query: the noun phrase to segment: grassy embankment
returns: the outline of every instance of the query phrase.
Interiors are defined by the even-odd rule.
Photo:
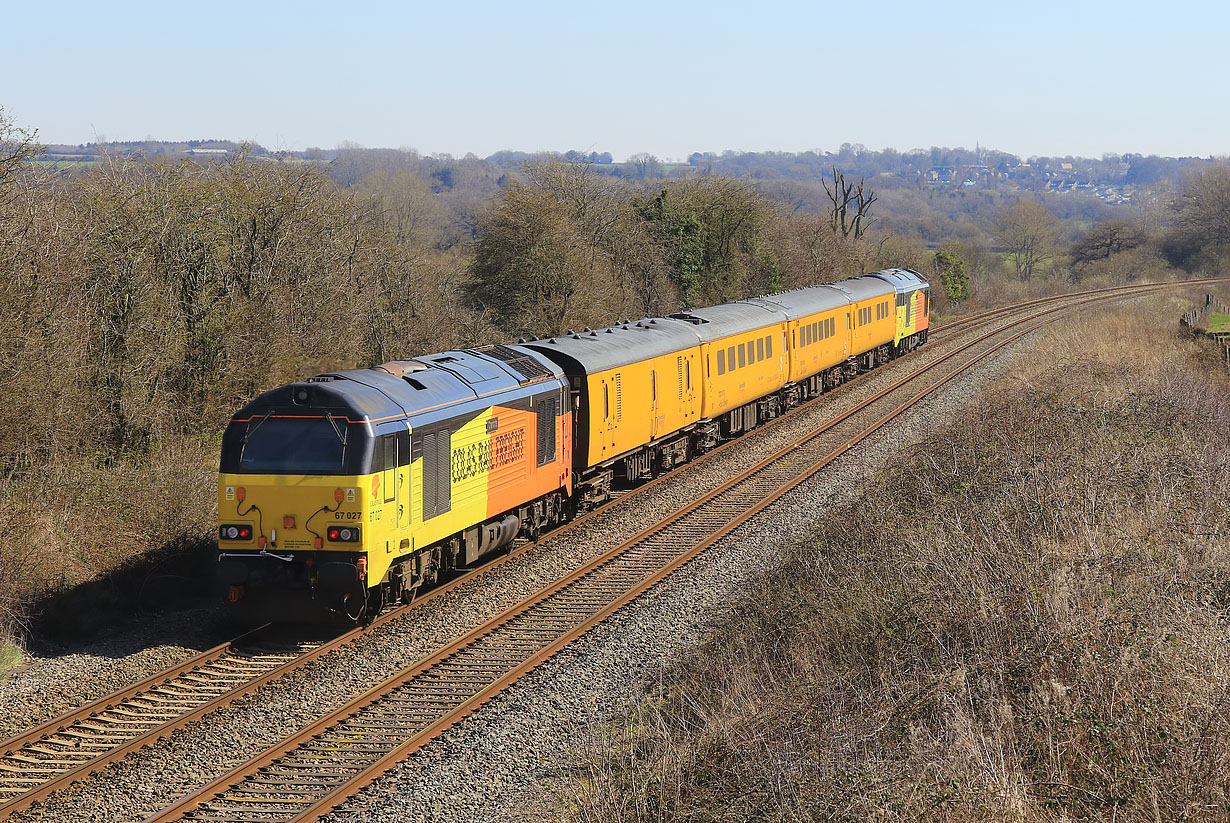
[[[861,502],[826,522],[753,586],[723,625],[631,710],[624,723],[606,731],[561,797],[561,817],[579,820],[1138,820],[1225,819],[1230,813],[1230,646],[1226,643],[1230,574],[1230,378],[1210,353],[1175,331],[1180,301],[1155,297],[1149,304],[1064,323],[1038,337],[1022,368],[868,486]]]

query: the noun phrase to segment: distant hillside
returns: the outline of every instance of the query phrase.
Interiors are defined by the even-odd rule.
[[[877,151],[847,142],[837,151],[692,153],[685,162],[665,162],[645,152],[616,163],[609,152],[527,152],[503,150],[482,159],[469,155],[461,160],[486,163],[500,171],[518,171],[531,159],[552,156],[591,164],[602,174],[636,180],[665,179],[702,173],[741,178],[814,182],[828,178],[835,167],[851,177],[876,178],[876,186],[917,185],[938,191],[973,190],[1085,193],[1109,205],[1131,204],[1144,188],[1178,184],[1191,168],[1207,166],[1214,158],[1144,156],[1139,154],[1109,155],[1096,159],[1069,156],[1025,158],[980,146],[973,149],[937,147],[902,152],[892,149]],[[46,162],[91,164],[106,154],[158,158],[220,158],[246,150],[250,157],[379,168],[390,154],[419,156],[413,151],[345,146],[334,149],[312,147],[302,151],[271,151],[258,144],[219,139],[176,141],[151,140],[47,146]],[[459,162],[447,153],[425,157],[439,167]]]

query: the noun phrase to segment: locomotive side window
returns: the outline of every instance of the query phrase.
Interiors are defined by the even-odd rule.
[[[691,390],[690,369],[690,359],[685,362],[685,379],[687,387],[689,391]]]
[[[604,384],[603,389],[603,401],[604,419],[609,419],[610,415],[609,402],[609,387]]]

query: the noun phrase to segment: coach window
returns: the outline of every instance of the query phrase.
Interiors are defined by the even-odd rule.
[[[773,356],[772,343],[772,335],[765,336],[765,342],[766,356],[771,358]]]
[[[738,367],[742,368],[746,365],[745,356],[745,351],[742,345],[737,346],[738,363]]]
[[[731,346],[727,348],[727,366],[729,371],[733,371],[735,368],[735,346]]]
[[[717,374],[722,376],[725,372],[725,351],[721,349],[717,350]]]

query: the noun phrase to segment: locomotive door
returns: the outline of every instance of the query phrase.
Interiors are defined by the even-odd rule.
[[[398,434],[397,474],[396,479],[397,486],[396,497],[396,529],[403,530],[409,527],[410,520],[410,493],[411,451],[410,442],[411,434],[407,424],[407,432]]]

